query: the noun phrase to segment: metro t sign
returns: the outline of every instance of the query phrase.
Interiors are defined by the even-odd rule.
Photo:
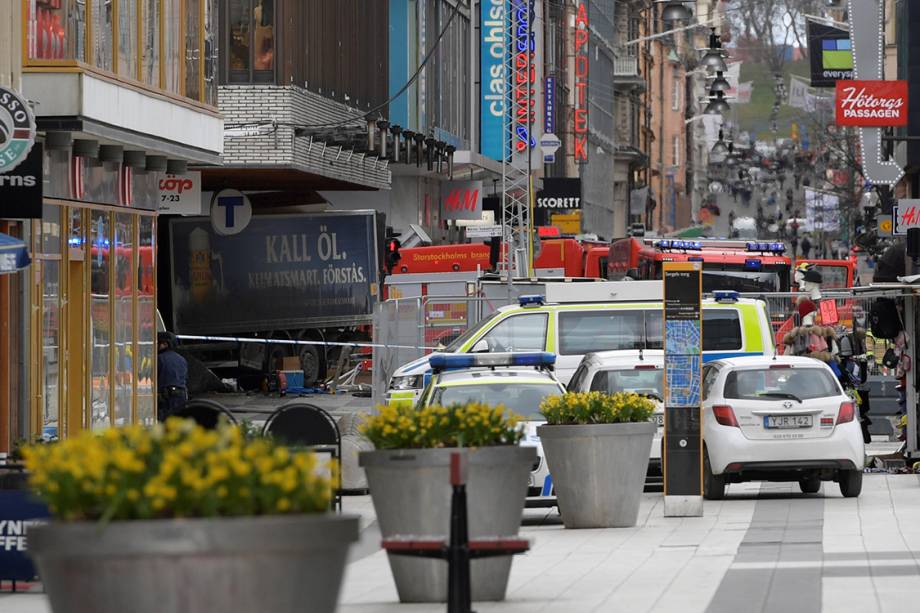
[[[878,127],[906,126],[908,119],[908,90],[907,81],[901,80],[892,81],[884,80],[839,80],[836,84],[836,123],[841,126]]]

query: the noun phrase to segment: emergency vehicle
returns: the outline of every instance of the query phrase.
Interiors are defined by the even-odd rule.
[[[797,269],[801,264],[812,264],[822,277],[822,281],[821,285],[822,289],[841,289],[854,287],[857,283],[856,275],[857,273],[857,265],[855,256],[847,259],[797,259],[795,263]]]
[[[537,433],[537,427],[546,422],[538,410],[545,397],[564,394],[566,388],[553,376],[554,354],[542,352],[529,353],[515,353],[435,355],[430,359],[431,371],[430,379],[417,404],[419,408],[431,405],[447,406],[474,402],[494,406],[502,406],[524,418],[522,445],[537,447],[538,460],[531,472],[528,490],[528,506],[555,506],[555,500],[552,496],[552,483]]]
[[[771,242],[713,239],[690,240],[628,237],[614,241],[610,246],[607,262],[607,279],[618,280],[628,277],[644,280],[661,279],[663,262],[676,262],[699,261],[703,266],[703,291],[732,290],[742,292],[790,292],[792,264],[791,259],[784,255],[785,245],[781,242]]]
[[[548,352],[556,354],[556,374],[560,381],[567,384],[585,354],[600,351],[650,349],[662,349],[662,283],[653,281],[632,282],[562,283],[547,283],[545,296],[520,296],[518,304],[501,307],[456,338],[443,349],[443,353],[463,353]],[[715,292],[713,297],[703,300],[703,342],[704,360],[745,355],[772,355],[774,348],[772,331],[765,304],[762,300],[740,299],[735,292]],[[437,352],[405,364],[393,373],[386,394],[387,402],[416,400],[430,373],[429,359]]]

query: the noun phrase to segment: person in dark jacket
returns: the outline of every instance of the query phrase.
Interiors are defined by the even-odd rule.
[[[159,332],[158,338],[157,379],[158,392],[157,415],[158,421],[164,421],[170,416],[183,409],[188,399],[187,385],[188,371],[187,360],[175,351],[176,343],[175,336],[168,332]]]

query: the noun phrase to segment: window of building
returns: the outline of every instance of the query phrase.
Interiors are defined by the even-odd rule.
[[[205,4],[204,51],[205,55],[204,68],[204,95],[203,100],[207,105],[218,106],[217,92],[218,80],[218,18],[217,0],[204,0]]]
[[[226,27],[229,64],[228,75],[230,82],[270,82],[274,81],[275,33],[275,0],[229,0],[226,13],[228,22]]]
[[[114,341],[114,382],[115,402],[114,411],[115,425],[122,426],[132,423],[132,414],[134,387],[134,349],[133,345],[134,331],[133,313],[134,303],[134,233],[134,215],[127,213],[115,213],[113,262],[114,266],[114,314],[113,327],[115,332]]]
[[[673,135],[672,140],[672,165],[677,167],[680,163],[680,135]]]
[[[163,3],[164,17],[164,23],[162,60],[164,64],[164,81],[162,85],[163,89],[176,94],[181,93],[181,72],[184,59],[184,40],[182,34],[182,21],[184,17],[180,11],[180,3],[167,1]]]
[[[118,74],[133,79],[138,79],[138,30],[137,26],[138,20],[138,0],[119,0],[118,11]]]
[[[142,44],[143,80],[148,86],[159,87],[160,81],[160,0],[143,0],[143,22],[142,26],[143,36]]]
[[[201,66],[200,31],[202,0],[185,0],[186,19],[185,26],[185,95],[190,98],[199,99],[201,95],[200,88]]]
[[[113,71],[113,13],[114,3],[109,0],[92,0],[91,11],[93,26],[93,60],[95,65],[101,69],[108,71]]]
[[[140,216],[138,222],[139,229],[138,238],[138,272],[135,280],[137,288],[136,314],[137,322],[137,351],[136,355],[137,391],[136,422],[152,426],[156,421],[154,389],[154,380],[156,364],[156,314],[154,285],[156,279],[154,270],[156,223],[152,216]]]
[[[55,1],[42,1],[26,3],[26,18],[28,22],[28,55],[29,59],[76,60],[85,60],[85,39],[86,33],[85,2],[81,0],[57,0]]]
[[[681,107],[681,102],[682,80],[675,76],[672,81],[671,100],[671,107],[673,111],[679,111]]]
[[[111,425],[110,413],[111,403],[111,386],[110,355],[112,338],[110,306],[111,243],[112,239],[109,213],[101,211],[92,211],[89,228],[90,248],[87,254],[91,259],[90,337],[91,344],[90,362],[91,406],[90,424],[93,429],[105,428]]]

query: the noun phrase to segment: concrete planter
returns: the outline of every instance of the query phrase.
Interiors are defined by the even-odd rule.
[[[413,450],[380,450],[360,453],[360,464],[365,470],[382,537],[447,535],[449,531],[451,488],[449,478],[449,457],[457,448]],[[518,533],[527,491],[529,473],[537,457],[534,447],[498,446],[466,450],[469,455],[467,490],[470,538],[494,536],[512,536]],[[389,561],[401,602],[445,602],[447,594],[447,565],[445,561],[389,555]],[[473,560],[471,568],[472,599],[482,601],[504,600],[512,556]]]
[[[542,425],[537,430],[553,481],[560,511],[566,528],[602,528],[635,526],[648,465],[649,450],[656,427],[652,422],[581,425]]]
[[[53,523],[29,529],[29,551],[36,562],[54,613],[200,613],[206,611],[226,613],[304,613],[331,613],[335,612],[349,546],[359,538],[358,518],[329,515],[301,515],[208,519],[197,519],[112,522],[105,527],[95,523]]]

